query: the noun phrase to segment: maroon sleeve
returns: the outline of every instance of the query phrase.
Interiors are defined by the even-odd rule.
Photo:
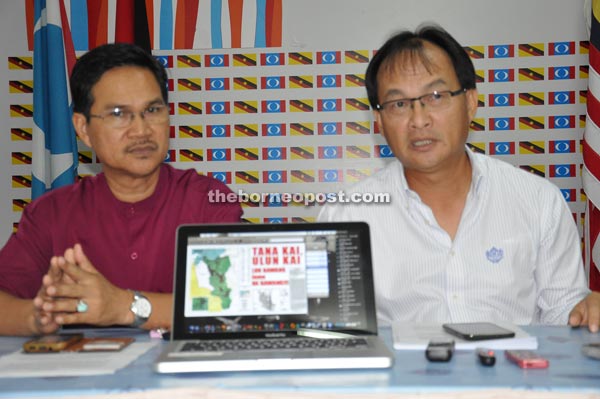
[[[242,221],[243,210],[236,194],[235,194],[224,184],[213,178],[209,185],[206,206],[206,211],[205,216],[207,223],[234,223]],[[209,201],[213,198],[213,202]]]
[[[47,221],[52,218],[44,210],[44,205],[37,203],[31,203],[24,209],[17,232],[13,233],[5,245],[0,251],[0,290],[21,298],[34,298],[41,285],[42,278],[49,268],[49,261],[52,254],[51,232]]]

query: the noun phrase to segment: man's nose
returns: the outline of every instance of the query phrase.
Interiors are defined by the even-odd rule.
[[[149,124],[145,117],[143,112],[135,112],[131,114],[131,120],[129,128],[132,132],[140,133],[144,133],[148,131]]]
[[[412,124],[416,127],[422,127],[427,126],[430,122],[430,116],[429,111],[423,102],[419,99],[412,99],[411,102],[410,120]]]

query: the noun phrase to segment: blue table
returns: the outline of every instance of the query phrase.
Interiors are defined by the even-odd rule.
[[[539,338],[539,353],[550,360],[550,368],[538,370],[523,370],[506,360],[502,351],[497,351],[497,361],[495,367],[484,367],[479,364],[473,351],[458,351],[449,363],[430,363],[425,359],[423,351],[395,351],[396,359],[393,368],[382,370],[355,370],[260,372],[248,372],[160,375],[151,371],[151,364],[161,350],[163,343],[154,347],[127,367],[114,374],[89,377],[29,378],[0,378],[0,398],[38,396],[75,396],[181,387],[212,387],[238,390],[291,392],[295,391],[312,392],[366,393],[379,392],[388,393],[464,391],[495,388],[526,390],[583,393],[600,394],[600,361],[587,358],[580,353],[581,345],[586,342],[600,342],[600,334],[592,334],[583,328],[576,329],[554,326],[527,326],[525,330]],[[26,339],[15,337],[1,337],[0,342],[0,355],[15,351]],[[146,332],[132,331],[124,333],[135,336],[137,340],[150,340]],[[380,332],[391,348],[391,330],[385,328]],[[118,335],[124,335],[121,329]]]

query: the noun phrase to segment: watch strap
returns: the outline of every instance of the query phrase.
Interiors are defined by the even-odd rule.
[[[150,300],[139,291],[132,291],[133,295],[133,300],[130,306],[130,309],[134,316],[134,321],[130,325],[133,327],[139,327],[148,321],[152,310]]]

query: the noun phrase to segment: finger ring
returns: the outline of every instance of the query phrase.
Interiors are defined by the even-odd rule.
[[[77,302],[77,306],[76,311],[80,313],[82,313],[87,312],[88,308],[88,304],[82,299],[81,299]]]

